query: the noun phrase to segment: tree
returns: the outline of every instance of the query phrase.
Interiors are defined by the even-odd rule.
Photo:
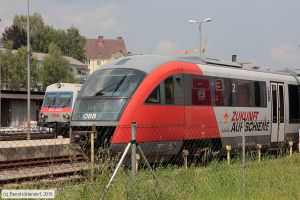
[[[45,27],[36,30],[31,36],[31,45],[32,49],[36,52],[48,53],[48,47],[51,42],[55,41],[55,37],[56,33],[55,29],[49,26],[43,26]]]
[[[34,33],[39,29],[43,28],[44,27],[44,23],[43,19],[41,15],[37,13],[33,13],[35,14],[29,16],[30,34]],[[27,15],[15,15],[14,19],[13,20],[13,24],[19,27],[20,29],[27,30]]]
[[[12,25],[12,26],[5,28],[5,30],[2,35],[1,40],[6,46],[6,44],[8,41],[12,41],[13,43],[13,49],[17,49],[21,47],[21,46],[25,46],[27,43],[27,39],[26,32],[22,29],[15,25]]]
[[[0,57],[1,75],[1,88],[6,88],[10,86],[12,74],[13,74],[13,64],[15,60],[15,56],[12,51],[12,45],[13,45],[12,41],[8,41],[7,48],[9,49],[2,51],[0,51]]]
[[[26,47],[19,48],[17,51],[11,49],[8,45],[8,50],[3,50],[0,54],[1,75],[2,85],[6,87],[7,89],[22,90],[27,89],[27,51]],[[39,89],[39,84],[38,86],[39,80],[39,74],[36,61],[31,57],[30,65],[31,71],[31,90],[34,90]],[[10,42],[7,43],[10,44]]]
[[[54,83],[61,82],[75,82],[75,78],[71,68],[70,67],[70,63],[63,57],[61,52],[57,45],[53,43],[49,43],[49,55],[46,56],[43,61],[42,78],[43,82],[42,84],[44,89],[49,85]]]
[[[72,26],[65,32],[66,31],[58,31],[56,34],[56,40],[54,41],[62,51],[64,55],[66,55],[74,58],[78,60],[83,61],[85,60],[84,48],[85,44],[85,37],[81,36],[78,29]]]
[[[30,41],[33,51],[37,52],[48,53],[49,51],[48,47],[50,43],[55,43],[60,49],[64,55],[69,56],[81,61],[85,60],[84,48],[85,42],[85,37],[81,36],[78,29],[73,26],[66,30],[59,29],[55,29],[51,26],[45,25],[43,19],[41,15],[37,13],[35,13],[29,17],[30,23]],[[27,24],[27,16],[21,15],[20,16],[16,15],[13,20],[13,24],[17,26],[22,30],[26,32]]]
[[[16,53],[13,68],[13,73],[11,79],[11,88],[17,90],[26,90],[27,88],[27,48],[25,47],[20,47]],[[32,57],[32,55],[30,55],[30,77],[31,83],[30,81],[31,90],[38,90],[39,88],[39,74],[37,66],[37,62]]]

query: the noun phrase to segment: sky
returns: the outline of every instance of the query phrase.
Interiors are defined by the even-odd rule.
[[[42,15],[45,23],[56,28],[66,29],[73,25],[78,28],[81,34],[88,38],[97,38],[100,34],[106,38],[115,38],[119,36],[123,36],[128,51],[133,53],[144,54],[174,55],[182,53],[186,50],[190,50],[192,56],[199,54],[199,31],[197,25],[187,23],[191,19],[200,21],[208,17],[212,18],[211,22],[202,24],[202,43],[205,48],[204,56],[221,60],[230,61],[232,54],[236,54],[238,62],[251,62],[263,68],[279,69],[288,68],[300,68],[300,0],[294,0],[225,0],[147,0],[60,0],[30,0],[30,14],[36,12]],[[27,14],[27,0],[0,0],[0,33],[7,27],[11,25],[14,15]]]

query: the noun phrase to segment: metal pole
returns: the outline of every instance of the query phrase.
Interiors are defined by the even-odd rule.
[[[137,126],[136,122],[132,122],[131,125],[132,134],[131,141],[132,146],[131,149],[131,170],[132,178],[134,178],[136,174],[136,126]]]
[[[30,90],[31,86],[30,85],[30,47],[29,30],[29,0],[27,0],[27,90],[28,88],[27,97],[27,119],[28,127],[27,140],[30,140],[30,128],[31,130],[30,123]]]
[[[2,81],[1,77],[2,73],[1,72],[2,68],[1,67],[1,62],[0,65],[0,127],[2,127],[2,109],[1,104],[2,96],[1,91],[2,93]]]
[[[199,25],[199,43],[200,47],[199,45],[200,51],[200,59],[202,56],[202,39],[201,26],[202,22],[200,22]]]
[[[258,161],[261,162],[261,151],[262,145],[261,144],[257,144],[258,157]]]
[[[243,120],[242,136],[242,149],[243,153],[242,151],[243,157],[243,197],[245,197],[246,189],[246,162],[245,155],[246,157],[245,152],[245,121]]]
[[[73,133],[71,125],[70,124],[69,131],[69,135],[70,143],[73,143],[74,142]]]
[[[91,146],[91,156],[90,154],[91,158],[91,164],[94,164],[94,140],[96,129],[96,125],[92,125],[92,129],[90,138],[91,142],[90,140]]]
[[[230,153],[231,149],[231,145],[226,145],[227,157],[227,162],[229,166],[231,161]]]
[[[147,166],[151,171],[154,179],[155,177],[156,179],[156,177],[152,168],[148,160],[142,150],[140,146],[138,144],[137,146],[139,151]]]
[[[292,157],[293,149],[293,141],[289,141],[288,143],[289,147],[289,156]]]
[[[184,168],[187,169],[188,169],[188,159],[189,151],[187,150],[183,150],[183,154],[184,164]]]
[[[300,130],[299,128],[298,141],[298,151],[300,154]]]
[[[131,143],[128,143],[128,144],[118,164],[117,165],[117,166],[114,172],[113,173],[113,174],[104,190],[100,199],[100,200],[104,199],[104,197],[111,184],[113,181],[113,180],[122,164],[128,152],[130,147],[131,147]]]
[[[91,157],[90,162],[91,160],[91,169],[92,167],[91,172],[91,177],[93,181],[94,175],[94,140],[96,129],[96,125],[92,125],[92,129],[90,138],[91,142],[90,140],[91,144],[91,155],[90,155]]]

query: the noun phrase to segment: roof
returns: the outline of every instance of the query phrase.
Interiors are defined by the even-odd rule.
[[[118,37],[115,39],[104,39],[104,36],[100,36],[96,39],[86,39],[85,50],[86,58],[89,59],[110,59],[113,57],[117,57],[117,58],[128,55],[128,53],[126,49],[125,43],[122,37]]]
[[[77,60],[72,57],[67,56],[63,56],[65,59],[69,61],[71,65],[73,65],[81,67],[87,67],[87,65]],[[49,54],[34,52],[33,51],[32,56],[33,58],[39,61],[43,61],[43,59]]]
[[[47,85],[46,92],[53,91],[61,92],[64,91],[79,91],[81,89],[82,85],[82,84],[65,83],[56,83],[52,84],[48,86]]]
[[[164,63],[166,63],[172,61],[176,61],[175,57],[164,56],[150,55],[137,55],[135,56],[129,56],[124,58],[120,58],[116,60],[109,62],[105,64],[100,68],[99,67],[96,71],[105,69],[118,68],[132,68],[140,70],[148,74],[156,68]]]
[[[134,56],[130,56],[112,61],[105,64],[100,68],[98,70],[108,69],[113,68],[132,68],[143,71],[148,74],[150,73],[159,66],[165,63],[174,61],[185,62],[189,62],[197,64],[210,65],[217,67],[232,69],[234,68],[240,70],[260,72],[271,74],[277,74],[291,76],[291,74],[286,71],[282,72],[276,71],[270,71],[258,69],[242,68],[239,63],[231,62],[226,62],[216,59],[201,58],[196,56],[192,56],[176,57],[168,56],[148,55],[138,55]]]
[[[78,67],[83,67],[87,68],[87,65],[79,61],[72,57],[67,56],[63,56],[64,58],[70,62],[70,64]],[[32,57],[38,61],[43,61],[44,58],[48,55],[50,54],[36,52],[32,52]],[[0,47],[0,51],[4,51],[7,49]],[[17,53],[17,50],[12,50],[13,53]]]
[[[5,90],[1,90],[1,94],[0,95],[1,99],[13,99],[18,100],[22,99],[23,100],[27,99],[27,91],[21,91]],[[31,91],[31,100],[43,100],[44,96],[44,92],[37,92]]]

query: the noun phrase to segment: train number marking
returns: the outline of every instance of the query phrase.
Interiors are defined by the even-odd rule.
[[[232,87],[233,85],[232,89],[232,92],[235,93],[235,84],[233,82]]]
[[[87,113],[83,115],[83,119],[96,119],[97,116],[96,113]]]
[[[51,117],[55,118],[59,118],[60,115],[58,113],[54,113],[50,115],[52,116]]]

